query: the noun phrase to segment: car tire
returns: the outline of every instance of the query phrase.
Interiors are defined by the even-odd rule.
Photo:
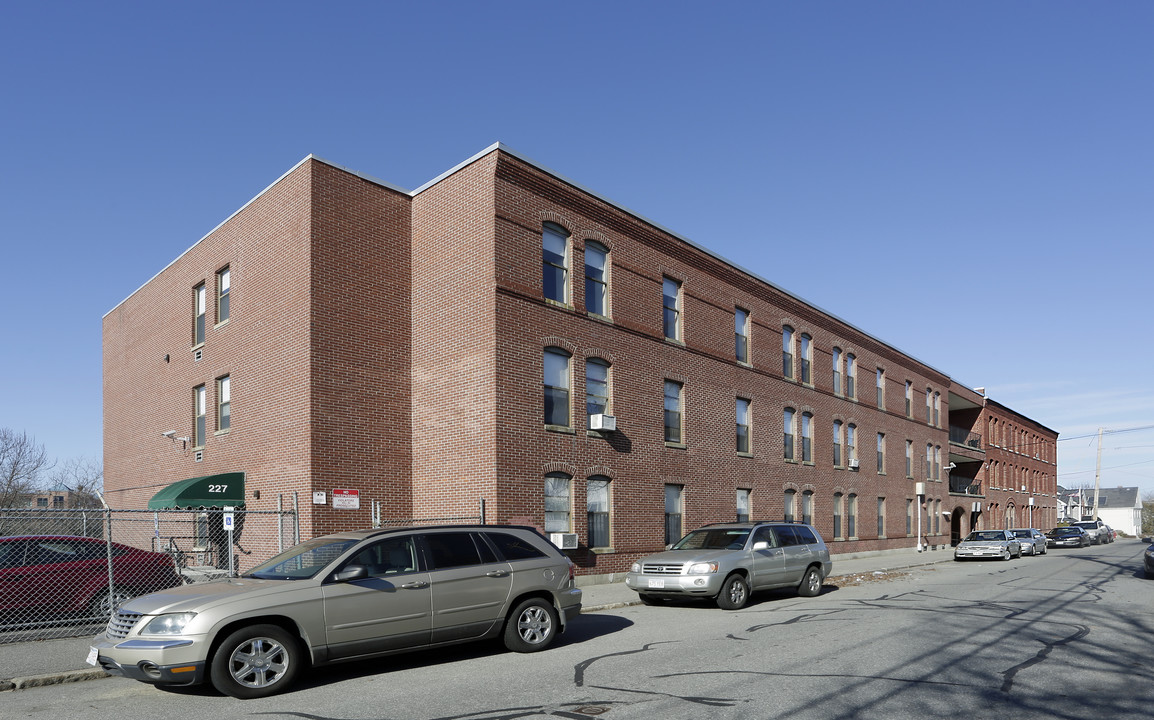
[[[807,570],[798,587],[797,592],[799,596],[808,597],[814,597],[820,594],[823,580],[821,572],[815,567],[812,567]]]
[[[289,686],[299,671],[304,656],[295,637],[277,625],[259,624],[235,630],[221,642],[211,660],[210,677],[213,686],[222,693],[240,699],[250,699],[264,697],[281,692]]]
[[[738,610],[742,608],[748,603],[750,591],[748,583],[744,577],[738,574],[734,574],[726,578],[719,593],[716,598],[716,603],[719,608],[726,610]]]
[[[108,620],[113,616],[120,605],[137,596],[137,594],[128,588],[115,586],[110,590],[102,589],[97,595],[93,597],[88,606],[88,614],[93,617],[100,617]]]
[[[639,594],[639,598],[642,604],[649,606],[656,606],[664,603],[664,599],[650,594]]]
[[[1002,560],[1007,562],[1011,560],[1012,556],[1010,551],[1008,547],[1003,549]]]
[[[504,633],[504,644],[511,652],[528,653],[543,650],[551,644],[557,633],[558,625],[558,615],[552,603],[537,596],[520,602],[507,617]]]

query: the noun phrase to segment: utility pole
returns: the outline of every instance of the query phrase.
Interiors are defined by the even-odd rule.
[[[1097,454],[1095,480],[1095,485],[1093,503],[1093,515],[1092,520],[1098,520],[1099,493],[1100,489],[1100,479],[1102,440],[1103,429],[1101,427],[1098,429],[1097,448]]]

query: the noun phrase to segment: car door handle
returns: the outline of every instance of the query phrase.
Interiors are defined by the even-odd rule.
[[[495,570],[495,571],[486,572],[486,576],[494,578],[500,578],[508,576],[510,572],[506,570]]]
[[[399,587],[406,589],[422,589],[428,587],[430,583],[423,581],[415,581],[403,584]]]

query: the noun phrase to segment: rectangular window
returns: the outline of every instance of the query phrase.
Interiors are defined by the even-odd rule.
[[[230,395],[231,381],[229,375],[218,379],[216,383],[217,403],[217,430],[221,432],[227,432],[231,427]]]
[[[808,490],[802,493],[802,522],[806,524],[812,524],[813,520],[812,516],[813,504],[813,492]]]
[[[812,415],[808,412],[802,414],[802,462],[813,462],[812,449]]]
[[[912,478],[912,452],[913,442],[907,439],[905,449],[905,470],[907,478]]]
[[[544,351],[544,421],[546,425],[568,427],[570,423],[569,392],[569,378],[570,374],[568,353],[558,348],[549,348]]]
[[[217,273],[216,278],[217,293],[216,302],[216,323],[219,324],[226,322],[230,316],[230,268],[227,266]]]
[[[783,509],[783,522],[790,523],[794,522],[795,514],[795,510],[796,492],[793,490],[786,490],[784,494]]]
[[[683,424],[682,384],[677,382],[666,380],[664,384],[664,430],[665,442],[679,444],[683,442]]]
[[[570,510],[570,477],[561,473],[549,473],[545,478],[544,498],[545,502],[545,532],[571,533]]]
[[[750,518],[750,512],[751,490],[738,488],[736,491],[736,522],[749,522]]]
[[[194,388],[194,426],[193,447],[203,447],[205,443],[206,431],[206,420],[205,416],[206,408],[206,389],[203,384]]]
[[[912,418],[912,402],[913,398],[912,381],[906,381],[905,388],[905,413],[907,418]]]
[[[885,506],[885,498],[879,497],[877,500],[877,535],[880,539],[886,537],[885,524],[886,507]]]
[[[877,407],[883,411],[885,408],[885,374],[883,368],[877,368],[876,375]]]
[[[678,485],[666,484],[665,489],[665,544],[668,545],[676,542],[683,536],[682,525],[683,503],[682,486]]]
[[[610,366],[606,361],[596,358],[589,358],[586,363],[586,394],[587,414],[610,414],[610,395],[609,376]]]
[[[912,535],[913,531],[914,503],[914,499],[907,498],[906,517],[906,527],[905,531],[907,536]]]
[[[940,420],[940,409],[941,405],[939,392],[935,392],[933,402],[933,423],[935,427],[941,427]]]
[[[832,381],[833,391],[835,395],[840,396],[842,391],[841,386],[842,373],[841,368],[842,360],[840,348],[834,347],[832,353]]]
[[[206,288],[204,282],[194,287],[194,346],[199,346],[205,342],[205,323],[206,301]]]
[[[933,420],[932,415],[932,389],[927,387],[926,394],[926,424],[932,424]]]
[[[835,539],[842,538],[843,496],[840,492],[834,495],[833,514],[833,530]]]
[[[587,487],[588,539],[588,547],[606,548],[611,546],[610,533],[610,503],[609,480],[605,478],[590,478]]]
[[[807,334],[801,334],[800,340],[801,382],[804,384],[812,384],[812,376],[811,372],[812,362],[812,342],[811,337]]]
[[[674,340],[682,340],[682,333],[681,324],[682,292],[681,283],[671,278],[663,278],[663,328],[665,337]]]
[[[735,357],[738,362],[749,364],[749,312],[740,308],[736,308],[735,313]]]
[[[794,445],[795,430],[794,425],[794,410],[786,408],[783,413],[783,431],[784,459],[790,461],[795,460]]]
[[[848,462],[851,464],[857,460],[856,447],[856,425],[851,423],[847,427],[846,457]]]
[[[853,354],[847,353],[846,356],[846,397],[853,399],[856,398],[856,359]]]
[[[585,251],[585,303],[587,312],[598,315],[609,316],[608,303],[608,252],[606,248],[595,242],[587,241]]]
[[[833,426],[833,463],[835,467],[842,467],[842,441],[843,423],[840,421],[834,421]]]
[[[885,441],[885,434],[879,432],[877,435],[877,471],[880,475],[885,473],[885,452],[886,448]]]
[[[848,496],[847,517],[847,527],[848,537],[852,538],[856,536],[857,504],[857,497],[854,493]]]
[[[558,225],[551,223],[544,223],[542,235],[543,265],[543,294],[546,299],[565,304],[568,304],[568,282],[569,240],[568,233]]]
[[[793,379],[794,375],[793,364],[793,330],[788,326],[783,326],[782,357],[783,377],[787,379]]]
[[[750,447],[750,401],[742,398],[737,398],[736,403],[736,449],[738,453],[748,454],[751,452]]]
[[[933,467],[934,463],[933,446],[932,444],[927,444],[926,459],[926,480],[933,480]]]

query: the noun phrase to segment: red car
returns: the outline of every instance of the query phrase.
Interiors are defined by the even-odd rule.
[[[102,539],[72,536],[0,536],[0,616],[18,616],[25,621],[53,620],[63,616],[75,616],[107,619],[120,604],[133,597],[183,584],[170,556],[164,553],[150,552],[117,543],[111,543],[113,589],[110,593],[106,543]]]

